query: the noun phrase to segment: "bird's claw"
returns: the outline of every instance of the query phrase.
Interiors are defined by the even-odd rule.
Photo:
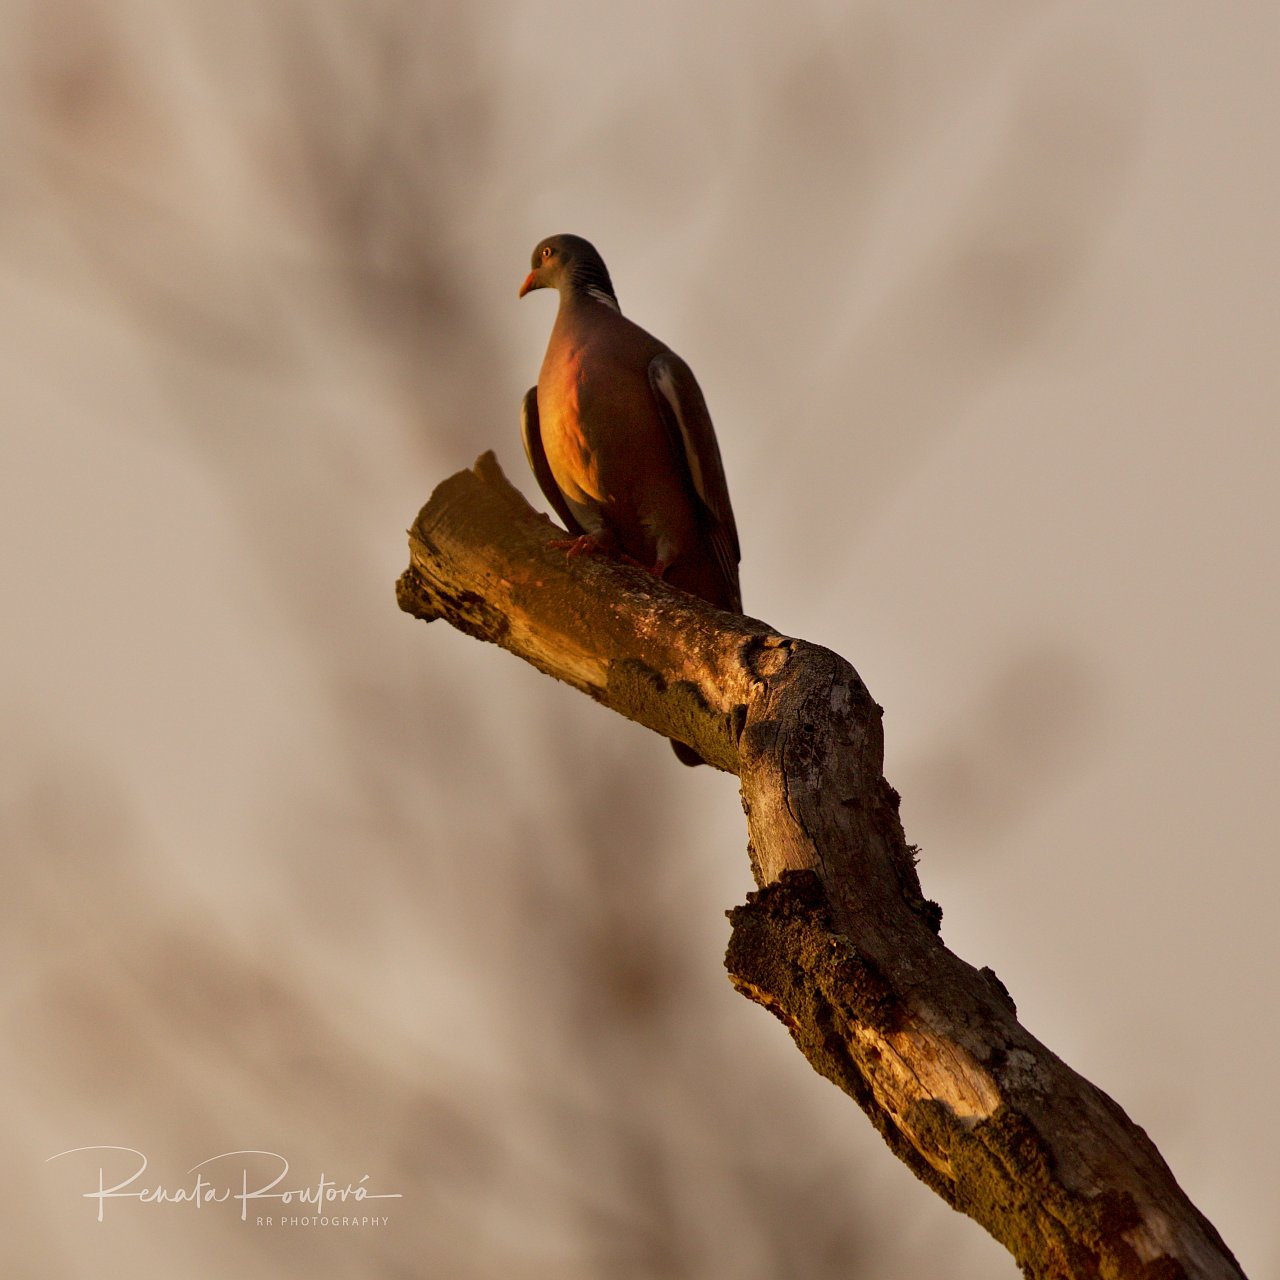
[[[553,540],[547,544],[549,548],[563,550],[567,552],[567,558],[574,558],[583,554],[605,554],[607,549],[596,535],[590,534],[583,534],[573,538]]]
[[[630,566],[642,569],[661,578],[667,566],[660,562],[654,566],[650,566],[632,556],[598,534],[583,534],[573,538],[552,540],[547,544],[549,548],[563,550],[570,559],[586,554],[611,556]]]

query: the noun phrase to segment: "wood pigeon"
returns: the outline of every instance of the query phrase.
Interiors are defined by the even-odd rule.
[[[740,612],[739,543],[718,446],[703,395],[687,363],[621,313],[607,268],[594,246],[575,235],[558,235],[542,240],[532,252],[532,269],[519,289],[519,296],[547,286],[559,291],[559,308],[537,384],[523,398],[522,433],[526,456],[541,489],[573,539],[563,544],[571,554],[594,551],[616,554],[643,565],[668,582],[728,611]],[[675,753],[686,765],[703,763],[699,754],[674,740]]]

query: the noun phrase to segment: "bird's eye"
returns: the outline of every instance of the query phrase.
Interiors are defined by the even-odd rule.
[[[548,260],[553,256],[554,250],[551,246],[544,246],[541,255],[544,260]]]

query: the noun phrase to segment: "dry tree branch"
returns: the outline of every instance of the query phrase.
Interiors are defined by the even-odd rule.
[[[898,796],[883,778],[881,712],[851,665],[827,649],[781,635],[757,620],[722,613],[627,566],[593,556],[571,562],[546,544],[558,531],[509,485],[491,453],[439,485],[410,531],[411,565],[397,584],[400,608],[424,620],[441,617],[475,638],[491,641],[654,731],[692,744],[711,764],[739,775],[757,891],[734,912],[726,964],[735,987],[781,1019],[812,1066],[856,1100],[896,1154],[945,1201],[972,1217],[1010,1250],[1028,1277],[1241,1278],[1240,1267],[1214,1228],[1187,1199],[1150,1139],[1110,1098],[1070,1069],[1019,1024],[1010,994],[990,969],[975,969],[949,951],[937,936],[941,911],[924,897],[898,817]]]

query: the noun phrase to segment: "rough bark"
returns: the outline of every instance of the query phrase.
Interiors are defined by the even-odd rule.
[[[526,504],[488,454],[438,487],[410,530],[410,566],[397,584],[400,608],[424,620],[441,617],[470,635],[496,643],[633,720],[695,746],[705,760],[740,777],[756,891],[734,911],[726,964],[735,987],[779,1017],[811,1064],[859,1103],[894,1152],[933,1190],[1004,1244],[1031,1277],[1241,1277],[1240,1267],[1216,1231],[1185,1196],[1154,1145],[1113,1100],[1069,1068],[1021,1026],[1008,991],[990,969],[976,969],[950,952],[937,935],[941,911],[924,898],[898,816],[898,796],[883,778],[881,712],[853,668],[838,655],[672,590],[640,570],[596,556],[572,560],[546,544],[560,531]]]

